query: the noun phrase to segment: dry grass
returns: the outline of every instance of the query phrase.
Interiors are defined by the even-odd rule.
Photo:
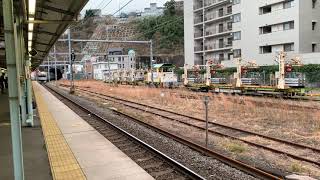
[[[230,152],[234,154],[241,154],[246,152],[248,148],[247,147],[245,144],[240,142],[227,139],[224,139],[224,141],[220,142],[220,146],[224,149],[225,149]]]
[[[320,103],[310,102],[286,101],[278,99],[262,98],[234,96],[230,96],[221,94],[215,94],[207,93],[210,98],[209,109],[209,114],[210,120],[237,127],[250,130],[287,138],[287,139],[299,141],[305,140],[312,145],[320,145],[320,112],[318,111],[309,109],[310,106],[316,106],[320,107]],[[114,87],[98,81],[76,81],[74,85],[82,87],[90,88],[90,90],[139,102],[197,117],[204,118],[204,108],[203,101],[198,93],[192,92],[182,89],[178,90],[160,89],[143,87],[123,86]],[[304,106],[300,109],[293,108],[294,105]],[[270,107],[271,102],[276,107]],[[69,83],[62,80],[61,83]],[[255,102],[259,102],[258,106]]]

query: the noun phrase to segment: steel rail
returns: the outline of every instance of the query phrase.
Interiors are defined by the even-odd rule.
[[[163,159],[180,172],[192,179],[199,180],[205,180],[205,178],[194,172],[190,169],[183,165],[177,161],[171,158],[165,154],[161,152],[152,146],[143,141],[116,125],[111,122],[105,118],[98,114],[81,105],[70,98],[61,93],[58,92],[49,86],[44,86],[47,88],[67,100],[92,116],[93,116],[113,127],[115,129],[141,145],[147,149],[161,157]]]
[[[272,140],[277,142],[286,144],[291,146],[295,146],[298,147],[302,149],[309,149],[315,152],[316,152],[320,153],[320,149],[315,148],[310,146],[305,145],[296,143],[289,141],[281,139],[275,137],[271,137],[263,134],[250,131],[234,127],[233,127],[219,123],[213,122],[209,122],[209,124],[219,126],[230,130],[234,130],[251,135],[256,136],[267,139]],[[164,109],[151,106],[137,102],[132,101],[116,97],[100,93],[96,92],[89,91],[89,90],[77,87],[77,89],[91,93],[99,95],[104,96],[115,99],[139,105],[149,108],[155,109],[161,111],[188,118],[201,122],[205,122],[205,120],[187,115],[179,113]]]
[[[238,140],[247,144],[260,148],[276,153],[280,154],[284,154],[294,159],[307,162],[320,166],[320,162],[319,162],[302,157],[294,154],[279,150],[259,144],[246,140],[230,135],[224,134],[220,132],[209,129],[208,131],[213,134],[220,135],[218,136],[230,138],[236,140]],[[200,126],[185,122],[181,120],[169,117],[165,115],[158,113],[149,111],[130,105],[124,103],[120,103],[122,104],[132,108],[159,116],[163,118],[170,119],[168,120],[174,121],[196,128],[200,130],[205,130],[205,128]],[[88,92],[92,94],[103,96],[123,101],[139,105],[141,104],[139,103],[133,102],[119,98],[117,98],[99,93],[93,92],[86,90],[78,88],[79,89],[83,91]],[[186,115],[177,114],[173,112],[150,106],[142,104],[141,105],[147,107],[151,109],[155,109],[171,113],[177,115],[184,116]],[[284,142],[287,143],[291,143],[290,146],[296,146],[296,145],[296,143],[291,142],[279,139],[279,140]],[[320,151],[319,150],[311,147],[312,148],[307,148],[306,146],[299,144],[297,144],[299,146],[303,146],[304,149],[315,149],[316,151]],[[267,139],[273,140],[268,137],[270,136],[266,136],[262,135]],[[239,130],[236,128],[231,128],[231,130]],[[189,117],[187,118],[194,119],[194,117]],[[112,102],[119,103],[121,102],[115,101]],[[106,100],[113,101],[109,99],[108,99],[104,99]],[[260,135],[250,134],[253,135],[258,136]],[[273,141],[279,142],[276,137],[277,140]],[[203,122],[205,121],[201,120],[199,121]],[[227,125],[228,129],[230,129],[229,125],[228,127]],[[246,130],[241,130],[244,131]]]
[[[180,136],[174,134],[161,128],[151,125],[143,121],[125,113],[117,110],[115,109],[110,109],[113,111],[121,115],[131,119],[135,122],[144,126],[174,140],[191,148],[206,155],[214,158],[230,166],[249,174],[255,177],[263,179],[272,179],[279,180],[283,179],[283,177],[279,175],[275,175],[271,173],[264,170],[260,169],[257,168],[236,160],[230,158],[214,151],[202,146],[202,145],[198,144]],[[47,87],[56,93],[60,95],[69,101],[73,103],[82,109],[83,109],[91,114],[108,123],[109,123],[113,124],[98,114],[89,110],[85,107],[74,101],[70,98],[60,93],[48,86]],[[113,126],[117,127],[116,125]]]

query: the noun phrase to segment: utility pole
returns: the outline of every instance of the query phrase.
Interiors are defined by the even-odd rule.
[[[71,44],[71,30],[72,29],[68,28],[68,44],[69,56],[70,72],[70,94],[73,94],[74,92],[73,76],[73,73],[72,60]]]
[[[151,75],[151,79],[152,85],[154,81],[153,78],[153,57],[154,59],[153,54],[153,41],[151,38],[150,43],[150,63]]]
[[[57,60],[56,51],[56,47],[54,44],[54,52],[55,66],[55,84],[57,87]]]
[[[47,72],[48,74],[47,79],[48,77],[48,82],[50,82],[50,61],[49,56],[47,56],[48,67],[48,71]]]

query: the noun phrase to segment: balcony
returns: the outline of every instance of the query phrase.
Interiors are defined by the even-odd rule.
[[[198,33],[194,33],[194,38],[202,38],[203,36],[203,32],[196,32]]]
[[[194,19],[194,22],[195,26],[197,24],[203,23],[203,18],[202,17],[198,17]]]
[[[227,50],[232,48],[232,42],[224,41],[225,42],[214,43],[205,45],[205,51],[207,52],[211,52],[220,51]]]
[[[206,14],[205,17],[205,21],[207,22],[209,21],[213,21],[219,19],[228,17],[232,15],[232,11],[229,11],[225,10],[223,11],[214,11]]]
[[[194,49],[195,53],[200,52],[204,51],[203,50],[203,47],[201,46],[198,46],[194,47]]]
[[[232,28],[224,27],[222,28],[210,28],[206,29],[205,35],[207,38],[221,35],[225,34],[230,33],[232,32]]]
[[[229,0],[206,0],[204,4],[205,4],[205,7],[209,7],[223,3],[223,2],[228,3],[231,1]]]
[[[204,2],[200,1],[196,3],[193,8],[194,8],[194,11],[196,11],[202,8],[203,8],[203,3]]]

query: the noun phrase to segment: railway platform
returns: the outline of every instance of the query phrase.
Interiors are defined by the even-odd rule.
[[[87,179],[91,180],[106,179],[127,179],[148,180],[153,178],[132,160],[104,137],[74,112],[60,101],[37,82],[33,82],[33,87],[44,136],[51,168],[52,176],[56,179]]]

